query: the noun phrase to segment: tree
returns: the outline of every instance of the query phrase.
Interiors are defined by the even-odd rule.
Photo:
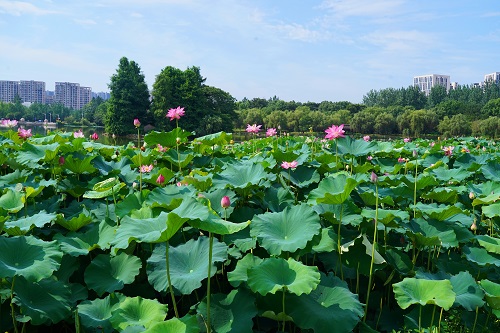
[[[439,104],[445,100],[447,96],[447,92],[446,87],[440,85],[436,85],[431,88],[428,98],[428,103],[430,107],[433,107]]]
[[[205,101],[203,108],[204,117],[202,119],[195,134],[204,135],[222,131],[231,132],[233,128],[233,122],[236,117],[235,108],[235,98],[228,93],[218,88],[210,86],[203,86],[202,90]]]
[[[104,101],[101,97],[96,97],[98,98],[93,98],[90,102],[83,107],[81,111],[83,115],[83,117],[89,121],[89,122],[94,123],[96,122],[95,118],[95,114],[99,105],[100,105],[105,102]]]
[[[481,110],[481,113],[484,118],[491,116],[500,116],[500,98],[496,98],[498,99],[493,99],[489,100]]]
[[[129,61],[125,56],[120,59],[117,73],[112,76],[109,86],[110,90],[110,98],[107,104],[108,106],[105,121],[105,128],[106,132],[120,135],[136,132],[133,123],[134,118],[140,119],[142,123],[147,123],[146,118],[148,117],[147,112],[150,106],[149,91],[143,75],[138,64],[133,61]]]

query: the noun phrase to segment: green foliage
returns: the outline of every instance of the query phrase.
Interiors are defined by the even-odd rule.
[[[135,132],[133,121],[136,117],[144,123],[148,122],[147,112],[150,106],[149,95],[149,91],[142,73],[138,64],[134,61],[130,61],[125,57],[121,57],[116,74],[113,74],[109,85],[111,97],[107,103],[107,111],[105,119],[105,126],[106,132],[121,135]]]

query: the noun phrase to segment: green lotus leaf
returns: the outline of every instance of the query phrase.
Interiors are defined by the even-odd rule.
[[[500,310],[500,284],[491,281],[486,279],[479,281],[480,286],[481,286],[485,293],[485,298],[487,303],[492,309],[496,310]]]
[[[71,295],[71,290],[61,282],[51,278],[43,279],[37,282],[29,281],[22,277],[16,278],[14,290],[15,294],[14,301],[20,307],[23,314],[30,317],[32,325],[39,325],[50,322],[55,323],[70,317],[73,304],[70,303]]]
[[[464,169],[469,171],[472,172],[479,170],[482,166],[486,166],[488,158],[487,154],[477,155],[467,154],[463,154],[456,159],[454,163],[454,167]],[[483,173],[484,175],[484,170]]]
[[[113,241],[112,244],[115,249],[126,249],[131,242],[135,240],[140,243],[158,243],[165,242],[171,238],[190,217],[181,217],[175,213],[177,209],[168,213],[162,212],[157,217],[149,218],[134,218],[126,215],[122,220],[116,232],[116,237]],[[182,205],[178,207],[178,212],[183,213],[183,207]]]
[[[233,211],[236,204],[237,197],[235,192],[228,189],[219,188],[214,191],[202,193],[204,197],[209,200],[210,204],[210,208],[219,214],[219,216],[226,219],[229,218]],[[221,200],[224,196],[228,196],[231,204],[230,206],[224,209],[221,205]]]
[[[456,298],[455,303],[459,304],[468,311],[473,311],[477,308],[481,308],[484,304],[483,298],[484,294],[480,288],[475,280],[469,272],[460,272],[460,273],[451,277],[450,281],[453,287],[453,290],[456,294]]]
[[[103,189],[103,187],[99,187],[99,191],[93,191],[95,190],[85,192],[83,196],[84,198],[95,199],[99,199],[108,197],[112,195],[117,195],[121,188],[125,187],[125,183],[117,183],[119,184],[115,184],[112,188],[107,189]]]
[[[345,137],[337,140],[338,146],[338,153],[344,155],[362,156],[367,155],[374,151],[377,145],[373,142],[367,142],[362,139],[354,139],[349,136]]]
[[[376,206],[378,198],[378,204],[382,204],[392,206],[396,205],[393,198],[394,194],[391,189],[384,188],[378,187],[378,196],[374,187],[359,186],[357,189],[357,193],[361,198],[366,206]]]
[[[24,195],[23,193],[19,191],[15,191],[11,189],[7,189],[5,193],[0,197],[0,208],[4,209],[10,213],[16,213],[20,211],[24,206],[24,202],[25,200]]]
[[[196,240],[192,239],[187,242],[176,247],[170,247],[169,252],[169,261],[171,280],[172,285],[180,292],[185,295],[189,295],[196,289],[200,287],[203,280],[207,278],[208,270],[208,263],[209,241],[208,237],[201,237]],[[166,251],[165,244],[161,243],[156,245],[151,257],[147,261],[147,272],[149,281],[157,291],[167,291],[168,283],[166,272]],[[217,270],[214,263],[219,262],[224,262],[227,258],[227,246],[215,239],[213,241],[211,276],[214,276]]]
[[[88,156],[80,158],[78,157],[75,158],[74,155],[70,155],[66,157],[65,162],[63,166],[65,168],[76,174],[92,173],[97,170],[92,166],[92,160],[96,157],[94,156]]]
[[[111,189],[116,185],[120,183],[118,179],[114,177],[112,177],[97,183],[93,186],[92,190],[95,191],[100,192],[104,192]]]
[[[226,169],[218,173],[213,176],[213,185],[219,188],[223,188],[228,185],[235,188],[246,188],[252,186],[260,186],[263,182],[267,180],[271,181],[275,179],[276,175],[265,172],[264,167],[260,164],[254,163],[250,161],[245,162],[240,162],[228,165]]]
[[[29,175],[32,172],[26,169],[21,170],[17,169],[16,170],[10,173],[3,175],[2,176],[0,180],[0,188],[4,188],[9,186],[6,186],[10,184],[24,183]],[[2,155],[0,152],[0,157],[1,159]]]
[[[432,191],[425,193],[424,193],[420,196],[425,199],[429,199],[438,202],[442,203],[453,204],[457,202],[458,198],[458,193],[456,189],[452,189],[447,187],[441,187],[439,188],[433,189]]]
[[[196,195],[193,191],[193,187],[184,186],[168,185],[164,187],[158,187],[151,191],[147,197],[144,201],[144,203],[153,207],[161,206],[166,208],[172,210],[179,206],[185,197],[195,197]]]
[[[407,275],[411,273],[413,269],[413,264],[409,256],[404,252],[394,248],[388,248],[385,253],[385,257],[390,266],[396,270],[403,275]]]
[[[274,212],[279,212],[283,210],[287,207],[293,205],[294,201],[294,197],[288,188],[278,187],[279,188],[274,187],[270,187],[265,190],[264,195],[263,201],[269,211]]]
[[[147,145],[151,147],[155,147],[159,144],[164,147],[176,147],[177,143],[177,138],[181,138],[181,142],[186,142],[188,137],[193,134],[192,133],[184,130],[179,127],[173,129],[173,130],[169,132],[162,132],[152,131],[144,136],[144,140],[147,144]]]
[[[442,308],[447,311],[453,304],[455,302],[456,296],[451,283],[449,280],[428,280],[412,278],[405,278],[400,283],[393,284],[393,288],[396,300],[398,304],[402,309],[406,309],[413,304],[419,304],[423,306],[427,304],[434,304]]]
[[[468,178],[471,174],[471,173],[464,169],[448,169],[444,167],[441,167],[434,169],[430,172],[435,175],[436,179],[437,179],[443,182],[461,182]]]
[[[244,229],[250,224],[250,221],[239,223],[235,223],[218,218],[218,216],[211,216],[205,220],[189,220],[188,223],[192,226],[201,230],[211,232],[215,234],[222,235],[226,235],[235,233]]]
[[[462,209],[456,206],[452,205],[439,205],[434,203],[426,204],[419,202],[415,205],[410,206],[410,208],[415,208],[431,218],[439,221],[452,220],[456,215],[464,213]]]
[[[373,245],[367,237],[363,234],[358,236],[353,240],[341,245],[343,246],[341,248],[342,254],[342,258],[346,260],[348,266],[358,269],[359,273],[367,275],[371,274],[370,273],[370,267],[372,255]],[[385,266],[386,262],[383,256],[376,250],[374,250],[374,263],[375,265],[373,269],[376,270]]]
[[[431,175],[426,173],[422,173],[417,176],[417,190],[421,190],[430,187],[436,186],[440,183]],[[415,179],[413,175],[408,174],[401,178],[401,181],[409,187],[412,191],[412,194],[415,186]]]
[[[96,329],[100,327],[103,332],[109,333],[114,330],[109,320],[112,316],[112,312],[118,308],[121,300],[115,295],[109,295],[103,299],[98,298],[91,301],[87,300],[82,302],[78,305],[78,313],[80,317],[80,321],[83,326],[89,329]]]
[[[477,239],[479,244],[483,247],[489,252],[497,254],[500,254],[500,239],[486,235],[479,235],[475,237]]]
[[[481,167],[481,170],[485,178],[496,182],[499,182],[500,180],[499,176],[500,168],[497,161],[489,161],[489,162]]]
[[[271,255],[279,255],[282,251],[294,252],[299,249],[303,249],[306,245],[315,235],[319,234],[321,226],[318,214],[309,206],[304,204],[286,208],[284,211],[275,213],[265,213],[254,217],[252,221],[250,232],[251,236],[256,237],[259,242]]]
[[[128,297],[121,302],[116,310],[112,312],[110,320],[112,327],[120,331],[121,331],[130,326],[144,326],[146,329],[151,327],[158,322],[163,322],[167,313],[167,305],[162,304],[155,300],[145,299],[141,297],[134,297],[132,298]]]
[[[500,267],[500,255],[493,254],[489,253],[485,248],[472,247],[466,246],[462,249],[465,256],[469,261],[474,262],[480,266],[493,265]]]
[[[200,142],[205,145],[212,146],[217,145],[221,146],[226,145],[232,140],[232,133],[226,133],[222,131],[223,132],[219,132],[199,137],[193,140],[193,143],[196,147],[196,144]]]
[[[181,151],[177,152],[175,149],[171,149],[169,150],[163,154],[163,158],[164,158],[170,163],[174,166],[178,166],[180,162],[181,168],[185,168],[193,159],[195,156],[193,152],[189,151]]]
[[[241,259],[237,261],[235,269],[232,271],[227,273],[228,282],[234,287],[238,287],[242,282],[246,282],[248,278],[248,269],[252,268],[262,263],[263,259],[255,256],[251,253],[248,253]]]
[[[20,164],[30,166],[32,167],[41,160],[50,161],[54,159],[57,154],[60,144],[56,143],[41,145],[33,145],[28,142],[24,142],[22,147],[22,151],[18,152],[17,160]]]
[[[99,296],[100,296],[106,292],[110,293],[123,288],[125,284],[129,284],[133,282],[135,278],[139,273],[141,267],[141,263],[140,259],[132,255],[128,255],[125,253],[121,253],[116,256],[111,256],[108,254],[101,254],[94,258],[87,267],[84,274],[85,281],[89,288],[95,290]]]
[[[4,227],[8,234],[12,236],[11,230],[17,230],[16,235],[23,235],[27,233],[35,227],[42,228],[42,227],[56,219],[56,214],[51,214],[47,213],[43,210],[34,215],[27,217],[9,221],[6,222]]]
[[[22,276],[29,281],[38,281],[51,276],[53,272],[59,268],[61,261],[63,255],[58,246],[56,241],[46,242],[32,236],[23,236],[6,238],[0,235],[0,276],[5,277]]]
[[[286,306],[287,312],[298,326],[303,329],[311,329],[316,333],[326,333],[335,332],[344,333],[352,332],[355,326],[360,322],[360,318],[364,315],[363,306],[359,301],[357,296],[350,291],[346,283],[331,274],[327,276],[321,273],[321,281],[317,288],[308,295],[304,295],[298,296],[292,295],[286,299]]]
[[[148,329],[143,332],[146,333],[199,333],[200,330],[196,316],[186,315],[185,317],[179,318],[173,318],[166,321],[157,323],[153,325]]]
[[[500,203],[492,203],[494,204],[484,205],[481,208],[482,212],[486,217],[491,218],[498,216],[500,216]]]
[[[281,175],[299,188],[303,188],[308,186],[314,183],[318,183],[320,180],[320,176],[318,172],[315,168],[312,168],[304,166],[300,166],[295,169],[289,172],[285,170],[281,171]]]
[[[142,207],[141,199],[140,198],[141,194],[138,192],[133,192],[128,195],[121,201],[120,201],[116,204],[115,211],[118,217],[122,218],[127,215],[130,214],[131,211],[141,209]]]
[[[248,270],[248,278],[247,282],[251,290],[259,293],[263,296],[267,294],[274,294],[278,291],[287,290],[296,295],[308,294],[317,287],[320,281],[320,274],[317,267],[307,266],[291,258],[287,260],[280,258],[267,258],[261,263]]]
[[[414,219],[408,223],[409,228],[416,238],[417,244],[424,246],[428,246],[441,245],[446,248],[458,246],[458,242],[457,237],[454,231],[448,224],[441,221],[437,221],[429,219],[416,218],[418,219]]]
[[[78,215],[79,216],[74,216],[69,219],[69,220],[65,218],[62,214],[58,214],[55,223],[71,231],[76,231],[85,226],[89,224],[93,221],[91,217],[83,212]]]
[[[100,155],[95,158],[92,161],[93,166],[104,176],[107,176],[111,174],[115,175],[120,174],[125,174],[131,171],[130,165],[131,161],[127,158],[123,158],[118,161],[106,161],[103,156]]]
[[[358,181],[346,174],[342,172],[329,177],[322,180],[319,184],[317,188],[311,191],[308,197],[308,202],[312,204],[320,203],[331,204],[341,204],[349,198],[352,191],[357,185]]]
[[[313,209],[324,218],[333,224],[338,224],[341,216],[342,216],[342,224],[357,226],[363,221],[363,217],[360,214],[360,210],[357,205],[356,206],[352,200],[348,200],[340,205],[323,204],[313,205]]]
[[[232,332],[251,333],[253,332],[253,319],[257,314],[257,308],[255,304],[255,297],[251,292],[246,289],[236,289],[238,290],[233,290],[227,294],[216,294],[211,296],[211,323],[215,332],[224,333]],[[207,308],[206,300],[199,304],[197,311],[203,318],[206,318]]]
[[[331,225],[329,227],[321,229],[321,237],[319,242],[311,247],[311,251],[314,253],[321,253],[326,252],[328,253],[334,251],[338,248],[337,244],[338,240],[337,235],[334,230],[333,232]]]
[[[475,206],[481,204],[488,204],[486,205],[492,204],[500,199],[500,192],[492,192],[494,193],[490,193],[483,197],[484,196],[477,197],[473,200],[472,205]]]
[[[89,229],[82,232],[71,232],[65,235],[59,233],[54,236],[54,240],[56,240],[60,243],[61,249],[63,252],[73,256],[87,255],[91,251],[97,248],[105,248],[109,247],[109,242],[113,240],[115,236],[114,228],[108,225],[104,221],[100,224],[92,224]]]
[[[409,219],[409,213],[405,211],[399,210],[378,209],[377,211],[373,209],[367,209],[363,208],[361,212],[361,215],[366,218],[373,220],[375,219],[375,216],[377,213],[378,221],[387,227],[398,227],[399,225],[398,221],[405,221]]]

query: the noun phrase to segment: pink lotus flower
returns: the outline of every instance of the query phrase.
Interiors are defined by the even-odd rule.
[[[285,162],[287,161],[282,162],[281,167],[284,169],[294,169],[298,166],[298,162],[294,160],[295,161],[289,162]]]
[[[158,185],[163,185],[165,181],[165,178],[161,173],[156,180],[156,183],[160,184]]]
[[[23,139],[25,140],[32,136],[31,129],[25,130],[27,129],[22,128],[18,128],[18,136]]]
[[[369,161],[370,161],[374,158],[370,155],[369,156],[368,155],[366,159]]]
[[[151,165],[142,165],[140,168],[140,172],[143,173],[148,173],[152,171],[153,167],[152,163]]]
[[[339,138],[345,137],[344,133],[346,132],[343,130],[344,124],[342,124],[338,126],[333,125],[325,130],[326,133],[325,138],[331,140]]]
[[[180,117],[184,116],[185,112],[183,107],[178,106],[177,108],[172,108],[168,110],[166,117],[171,119],[169,120],[171,121],[175,119],[179,120],[180,118]]]
[[[138,128],[138,126],[139,128],[141,124],[139,120],[139,119],[135,118],[133,122],[134,126]]]
[[[445,156],[451,156],[453,153],[453,151],[455,147],[453,146],[446,146],[442,148],[445,154]]]
[[[363,140],[367,142],[371,141],[370,140],[370,136],[368,135],[364,136],[363,135]]]
[[[402,140],[406,143],[411,142],[411,139],[407,137],[408,138],[405,138]]]
[[[84,134],[83,134],[82,130],[77,130],[79,131],[75,131],[73,134],[73,136],[76,140],[76,138],[84,138]]]
[[[251,125],[247,124],[246,132],[251,133],[257,134],[260,130],[262,125],[257,125],[255,124]]]
[[[277,131],[276,128],[269,128],[268,130],[267,128],[266,135],[268,137],[276,136],[277,135]]]
[[[399,163],[405,163],[407,160],[405,158],[401,157],[399,157],[398,160]]]
[[[221,204],[222,208],[226,209],[226,208],[230,207],[231,204],[230,199],[228,196],[223,196],[221,200]]]
[[[93,140],[98,140],[99,138],[98,134],[95,132],[89,137]]]
[[[159,152],[166,152],[168,148],[166,147],[161,146],[163,145],[157,144],[157,148]]]
[[[378,181],[378,176],[372,171],[370,178],[371,182],[373,183],[377,183]]]
[[[1,123],[3,126],[11,128],[17,126],[18,123],[17,120],[3,119]]]
[[[64,165],[65,161],[65,160],[64,156],[60,156],[58,161],[59,165]]]

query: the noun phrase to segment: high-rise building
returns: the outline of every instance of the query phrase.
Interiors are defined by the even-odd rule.
[[[14,102],[15,97],[19,95],[19,81],[14,81],[0,80],[0,101],[3,102],[9,103]]]
[[[31,80],[29,81],[25,80],[21,80],[19,84],[19,95],[23,103],[36,103],[45,104],[46,93],[45,92],[45,82],[39,81],[35,81]]]
[[[110,93],[108,92],[96,92],[98,93],[93,92],[92,94],[93,98],[97,98],[99,97],[103,99],[105,101],[110,99]]]
[[[92,91],[90,87],[81,87],[79,83],[61,82],[55,82],[55,103],[60,103],[67,107],[79,110],[84,106],[91,101],[92,95]]]
[[[493,72],[495,73],[487,74],[484,77],[484,83],[491,82],[498,84],[500,84],[500,72]]]
[[[446,88],[448,94],[450,87],[450,76],[448,75],[430,74],[428,75],[417,76],[413,78],[413,85],[419,87],[421,91],[425,92],[427,96],[430,94],[431,88],[437,85],[440,85]]]

